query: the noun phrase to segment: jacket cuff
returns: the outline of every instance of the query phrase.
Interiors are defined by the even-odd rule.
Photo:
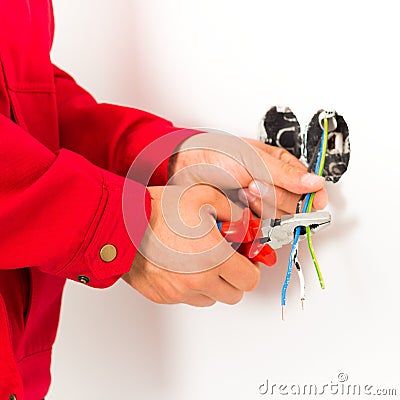
[[[147,227],[151,211],[151,196],[144,186],[136,182],[121,177],[107,171],[103,171],[103,189],[99,206],[81,247],[70,262],[63,268],[65,277],[82,283],[95,288],[105,288],[111,286],[124,274],[130,270],[139,245]],[[134,231],[129,233],[135,237],[135,243],[130,239],[126,226],[123,209],[123,202],[129,205],[129,215],[134,215]],[[131,230],[132,222],[129,226]]]

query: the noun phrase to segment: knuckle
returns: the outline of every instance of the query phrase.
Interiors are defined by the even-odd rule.
[[[282,150],[285,150],[281,153],[280,160],[284,162],[285,163],[292,165],[294,167],[303,171],[305,171],[308,169],[307,168],[304,164],[300,162],[298,158],[295,157],[295,156],[285,149]]]
[[[290,154],[287,150],[283,148],[277,147],[275,153],[278,159],[285,162],[290,158]]]
[[[281,171],[285,176],[292,177],[295,175],[296,171],[296,169],[291,165],[287,163],[284,163],[282,166]]]
[[[285,188],[290,188],[292,192],[297,193],[303,193],[303,185],[301,182],[301,177],[305,173],[300,170],[292,165],[288,164],[283,164],[281,170],[283,186]]]
[[[189,289],[192,290],[197,290],[202,288],[205,277],[201,274],[187,274],[182,277],[184,285]]]

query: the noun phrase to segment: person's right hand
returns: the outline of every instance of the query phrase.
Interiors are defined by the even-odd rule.
[[[221,192],[207,185],[196,185],[189,188],[181,196],[177,187],[148,187],[153,201],[149,227],[133,262],[131,270],[123,276],[124,280],[148,299],[160,304],[184,303],[196,306],[211,306],[217,301],[229,304],[234,304],[240,301],[245,291],[251,291],[257,286],[260,274],[259,267],[232,249],[219,232],[214,220],[227,221],[238,218],[241,214],[241,210],[227,199]],[[175,210],[166,210],[165,207],[175,208],[180,219],[190,230],[202,226],[208,226],[201,235],[194,237],[190,234],[177,233],[168,217]],[[176,195],[179,199],[176,204],[163,200],[163,192],[168,194],[169,200]],[[189,271],[193,271],[193,264],[190,260],[195,260],[200,272],[185,273],[185,267],[190,267]],[[169,248],[164,257],[160,243]],[[150,227],[153,233],[148,235]]]

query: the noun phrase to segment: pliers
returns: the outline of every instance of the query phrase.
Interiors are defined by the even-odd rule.
[[[300,238],[304,237],[306,231],[305,227],[310,227],[311,233],[315,233],[328,226],[331,221],[331,216],[329,212],[325,211],[293,214],[285,215],[277,219],[261,219],[254,216],[249,208],[245,208],[241,219],[233,222],[217,222],[218,229],[225,238],[238,252],[247,257],[254,262],[260,262],[268,266],[275,265],[277,257],[274,250],[292,242],[294,237],[294,231],[297,227],[301,227]]]

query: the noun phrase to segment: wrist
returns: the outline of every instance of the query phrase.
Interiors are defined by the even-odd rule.
[[[199,153],[202,153],[202,149],[197,148],[197,139],[194,138],[205,134],[204,132],[193,130],[185,130],[181,132],[184,132],[188,137],[181,141],[175,148],[172,154],[169,159],[167,168],[168,178],[169,180],[179,171],[191,164],[201,161],[199,158]]]
[[[180,153],[181,145],[183,144],[180,144],[174,151],[169,160],[168,165],[167,172],[168,176],[168,180],[172,178],[177,171],[179,171],[182,167],[182,153]]]

